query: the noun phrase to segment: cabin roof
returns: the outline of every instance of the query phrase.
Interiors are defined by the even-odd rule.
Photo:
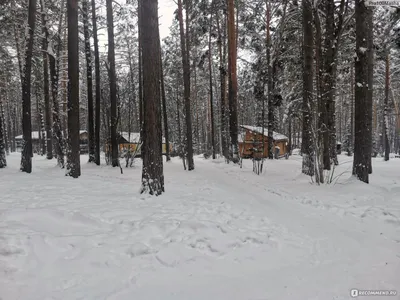
[[[246,125],[240,125],[240,127],[246,130],[247,130],[261,134],[263,133],[263,129],[262,127],[258,127]],[[284,135],[274,131],[273,134],[273,139],[277,141],[284,140],[288,140],[288,137]],[[268,137],[268,129],[264,128],[264,136]],[[241,139],[243,141],[243,137],[241,137],[240,136],[239,141],[240,141],[240,137]]]
[[[120,140],[121,138],[123,139],[119,141],[120,144],[129,143],[134,144],[138,144],[140,141],[140,133],[136,132],[131,132],[129,135],[129,132],[121,132],[117,133],[117,135]],[[162,143],[165,143],[165,139],[163,136],[162,141]]]
[[[38,140],[39,138],[39,132],[37,131],[32,131],[32,140]],[[14,138],[17,140],[21,140],[23,139],[23,135],[19,135]],[[85,130],[80,130],[80,135],[86,133],[88,132]],[[41,134],[44,134],[44,137],[46,137],[46,133],[45,131]]]

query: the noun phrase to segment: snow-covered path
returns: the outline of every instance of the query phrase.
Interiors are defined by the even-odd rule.
[[[319,187],[309,184],[309,179],[299,175],[300,162],[294,157],[288,160],[268,162],[265,174],[256,177],[251,171],[251,162],[246,162],[243,169],[217,161],[197,159],[195,172],[184,172],[178,160],[165,164],[166,192],[162,197],[152,198],[139,195],[141,168],[125,169],[122,176],[117,169],[83,164],[83,175],[79,180],[63,177],[63,172],[42,157],[35,157],[34,174],[22,174],[18,171],[19,155],[9,157],[9,168],[0,171],[0,300],[13,300],[81,299],[90,300],[108,299],[183,300],[225,299],[230,300],[293,299],[350,299],[350,288],[400,290],[400,189],[399,162],[394,161],[388,166],[379,161],[374,162],[374,177],[369,186],[344,178],[340,184]],[[399,295],[393,297],[373,297],[373,299],[400,299]]]

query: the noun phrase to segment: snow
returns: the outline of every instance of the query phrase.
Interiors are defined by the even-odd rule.
[[[262,134],[263,129],[262,127],[258,127],[246,125],[241,125],[240,127],[257,133]],[[288,140],[288,137],[282,134],[278,133],[274,131],[273,134],[273,139],[278,141],[281,140]],[[268,137],[268,129],[266,128],[264,128],[264,136]]]
[[[341,164],[336,169],[334,177],[339,176],[335,185],[312,186],[309,177],[301,175],[301,156],[293,156],[286,160],[265,161],[263,174],[258,176],[253,173],[251,160],[245,160],[242,169],[219,159],[214,161],[195,157],[196,170],[189,172],[183,171],[181,161],[177,159],[165,164],[166,193],[158,197],[139,195],[141,175],[140,161],[132,168],[125,169],[122,175],[117,168],[82,163],[82,176],[78,179],[69,178],[51,161],[39,156],[34,157],[32,175],[18,172],[20,156],[13,153],[8,159],[8,168],[0,170],[0,289],[2,298],[8,300],[80,299],[91,300],[105,299],[188,300],[221,299],[225,300],[298,299],[350,299],[350,289],[383,289],[399,291],[400,265],[400,158],[385,162],[381,159],[373,159],[373,173],[368,186],[351,177],[351,158],[340,155]],[[87,161],[88,156],[82,156],[81,161]]]
[[[135,132],[131,132],[129,136],[129,132],[120,132],[121,136],[126,140],[131,143],[139,143],[140,141],[140,133]],[[162,137],[162,143],[165,143],[165,139],[166,138]]]

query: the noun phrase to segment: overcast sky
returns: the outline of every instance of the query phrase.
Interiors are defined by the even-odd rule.
[[[160,33],[161,39],[162,39],[169,35],[169,27],[171,26],[173,18],[173,14],[177,7],[177,3],[176,5],[173,0],[159,0],[159,7],[160,27]]]

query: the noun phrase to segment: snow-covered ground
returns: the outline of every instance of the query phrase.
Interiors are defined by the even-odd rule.
[[[366,297],[373,299],[400,299],[400,158],[387,162],[375,158],[373,162],[374,173],[368,186],[350,177],[352,163],[348,157],[340,156],[341,164],[334,173],[335,184],[319,186],[311,184],[310,179],[300,174],[301,156],[292,156],[289,160],[267,161],[262,176],[253,174],[251,161],[245,161],[242,169],[219,160],[214,161],[196,158],[196,171],[185,172],[179,159],[165,164],[166,193],[160,197],[141,196],[138,192],[140,187],[141,169],[138,161],[134,168],[124,169],[124,174],[107,166],[99,167],[83,163],[81,179],[64,177],[64,171],[42,157],[35,157],[33,171],[30,175],[19,172],[19,154],[8,156],[8,168],[0,171],[0,300],[46,300],[50,299],[121,300],[254,300],[279,299],[304,300],[351,299],[350,290],[354,288],[373,290],[398,290],[395,297]],[[87,157],[82,156],[82,162],[87,162]]]

